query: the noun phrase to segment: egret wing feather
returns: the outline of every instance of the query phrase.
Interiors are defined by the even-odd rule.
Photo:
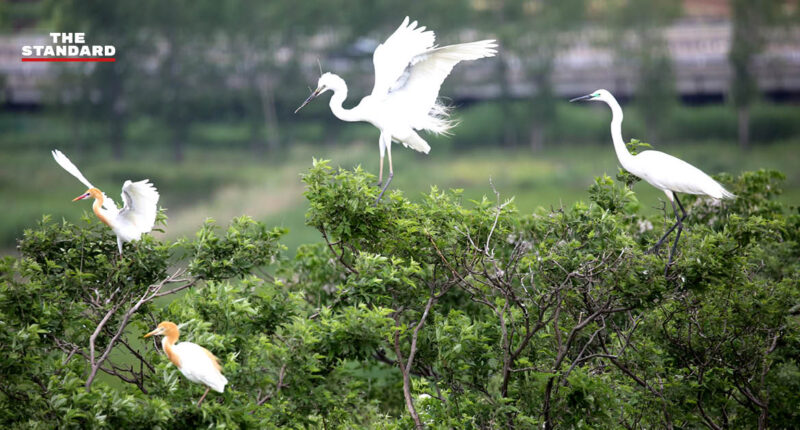
[[[104,193],[103,194],[104,198],[102,208],[110,214],[115,215],[119,213],[119,209],[114,200],[109,197]]]
[[[222,373],[216,360],[212,359],[213,355],[209,356],[209,352],[201,346],[191,342],[182,342],[173,346],[173,351],[179,356],[181,363],[180,371],[190,381],[203,384],[218,392],[223,392],[225,385],[229,382]]]
[[[659,151],[649,150],[636,155],[635,157],[638,167],[636,172],[632,172],[657,188],[670,191],[690,194],[707,195],[716,199],[725,199],[736,197],[707,174],[689,163],[671,155]]]
[[[375,49],[373,56],[373,62],[375,70],[375,83],[371,94],[380,96],[388,94],[392,88],[397,87],[396,82],[404,78],[407,68],[413,65],[418,56],[434,47],[435,35],[433,31],[427,31],[424,26],[418,27],[417,21],[410,22],[407,16],[397,30]]]
[[[126,223],[132,227],[137,235],[151,231],[154,226],[157,213],[157,205],[159,198],[159,194],[153,184],[146,179],[145,180],[134,182],[128,180],[124,183],[121,196],[124,203],[123,207],[119,212],[119,217],[125,219]]]
[[[52,151],[53,157],[58,164],[65,170],[75,177],[80,181],[88,188],[95,188],[83,175],[77,167],[60,151],[56,149]]]
[[[452,45],[431,49],[417,56],[411,61],[404,84],[390,93],[390,97],[403,106],[406,114],[410,116],[414,129],[425,129],[438,133],[446,133],[451,126],[450,122],[446,120],[448,110],[443,106],[437,103],[438,94],[442,84],[455,65],[461,61],[490,57],[495,55],[497,45],[493,39],[474,42]]]
[[[211,360],[215,368],[220,372],[222,368],[217,357],[215,355],[205,348],[203,348],[203,349],[205,353]]]
[[[74,164],[60,151],[56,149],[52,151],[53,159],[65,170],[76,178],[88,188],[96,188],[91,184]],[[104,199],[102,208],[110,214],[108,215],[114,215],[118,213],[118,208],[113,200],[103,193]]]

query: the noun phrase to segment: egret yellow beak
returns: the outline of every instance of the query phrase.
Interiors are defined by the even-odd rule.
[[[148,333],[143,336],[145,338],[147,338],[154,335],[159,334],[160,330],[160,328],[156,328],[156,329]]]
[[[317,88],[317,89],[312,92],[309,96],[294,112],[295,114],[301,109],[305,106],[311,101],[320,95],[323,90],[322,86]]]
[[[86,193],[81,195],[77,197],[72,200],[73,202],[84,199],[90,197],[90,193],[88,192]]]

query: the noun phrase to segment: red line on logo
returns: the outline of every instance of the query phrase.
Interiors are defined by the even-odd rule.
[[[72,58],[50,57],[44,57],[36,58],[25,57],[21,58],[21,62],[115,62],[115,58]]]

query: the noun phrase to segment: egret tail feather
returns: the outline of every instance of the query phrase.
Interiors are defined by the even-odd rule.
[[[427,121],[422,128],[435,134],[448,136],[452,134],[450,130],[457,126],[460,121],[451,119],[450,118],[451,107],[443,104],[440,100],[437,100],[428,114]]]
[[[416,151],[428,154],[431,148],[427,142],[420,136],[417,133],[413,132],[400,142],[405,146],[415,150]]]
[[[721,191],[721,198],[724,199],[733,199],[737,197],[736,195],[728,191],[724,188],[722,188]]]

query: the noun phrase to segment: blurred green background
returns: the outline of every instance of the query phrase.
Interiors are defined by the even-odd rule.
[[[291,229],[288,246],[318,240],[317,233],[304,227],[305,202],[300,176],[315,158],[326,158],[343,167],[361,166],[378,174],[378,132],[369,124],[341,123],[329,112],[326,95],[294,116],[293,111],[316,84],[320,68],[340,74],[350,85],[349,107],[373,87],[371,53],[408,15],[435,31],[440,45],[496,37],[501,48],[498,57],[460,64],[441,89],[461,123],[450,137],[425,136],[433,148],[428,157],[400,147],[394,152],[396,173],[391,189],[414,198],[432,187],[465,189],[465,199],[493,195],[489,178],[504,198],[514,196],[521,211],[558,207],[584,198],[594,176],[618,172],[609,134],[610,111],[603,105],[570,105],[566,100],[602,87],[615,93],[625,108],[624,138],[638,138],[690,162],[711,174],[775,167],[788,175],[783,199],[793,205],[800,204],[800,49],[797,0],[694,0],[493,0],[402,2],[376,1],[181,1],[19,0],[0,3],[0,197],[5,204],[0,216],[0,253],[14,253],[15,239],[45,213],[74,221],[90,210],[90,204],[69,202],[85,189],[50,158],[50,149],[62,149],[94,184],[116,199],[123,180],[149,178],[159,188],[170,221],[165,233],[171,237],[192,234],[208,216],[224,223],[243,213]],[[21,63],[23,45],[49,44],[48,32],[86,32],[86,43],[116,46],[115,63]],[[635,186],[644,211],[657,211],[664,197],[645,183]]]

